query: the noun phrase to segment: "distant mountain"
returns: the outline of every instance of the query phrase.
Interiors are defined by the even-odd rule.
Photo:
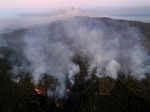
[[[100,28],[102,24],[101,23],[105,24],[108,28],[113,28],[114,31],[112,32],[118,31],[122,31],[127,27],[134,27],[138,29],[142,34],[144,36],[141,36],[143,41],[143,45],[150,51],[150,23],[146,23],[142,22],[134,21],[123,20],[113,19],[105,17],[96,17],[80,16],[76,16],[77,13],[78,15],[79,11],[81,15],[84,13],[78,9],[73,9],[69,11],[64,10],[60,11],[63,12],[63,15],[61,16],[66,18],[61,18],[61,17],[48,23],[43,24],[35,25],[30,28],[18,29],[14,31],[6,33],[1,33],[0,36],[2,38],[8,38],[13,41],[15,41],[21,38],[27,31],[35,29],[41,29],[45,27],[50,33],[48,34],[53,35],[59,35],[55,32],[60,32],[58,33],[65,37],[66,35],[64,31],[64,24],[67,25],[77,23],[81,25],[85,26],[90,29],[98,29]],[[64,16],[64,15],[68,15],[69,16]],[[69,13],[72,12],[74,13]],[[58,15],[60,15],[59,13]],[[75,29],[76,31],[76,28]]]

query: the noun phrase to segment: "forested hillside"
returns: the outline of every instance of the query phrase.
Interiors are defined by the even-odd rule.
[[[90,61],[91,61],[89,57],[85,57],[79,52],[71,58],[72,63],[78,66],[80,70],[74,75],[73,85],[68,76],[65,81],[66,86],[64,96],[60,97],[55,94],[55,92],[57,89],[57,84],[58,80],[52,75],[47,73],[41,74],[39,81],[35,83],[34,79],[34,75],[30,72],[20,71],[14,72],[14,66],[21,66],[22,64],[27,66],[31,64],[23,54],[15,51],[18,46],[15,42],[10,42],[14,48],[11,48],[7,46],[0,46],[0,112],[150,112],[150,74],[146,72],[144,78],[139,79],[131,73],[126,74],[120,70],[118,73],[117,78],[114,78],[104,73],[102,77],[97,77],[97,69],[95,66],[90,73],[89,71]],[[141,41],[144,48],[150,52],[150,24],[146,23],[137,22],[131,21],[118,20],[114,20],[107,18],[85,18],[84,22],[90,25],[90,28],[99,27],[98,25],[91,24],[87,21],[100,21],[106,24],[111,27],[115,27],[115,31],[119,30],[123,30],[124,26],[120,25],[125,23],[132,27],[137,27],[142,33],[142,37]],[[2,34],[1,37],[4,38],[4,37],[9,38],[14,36],[15,41],[19,41],[20,37],[28,29],[23,29],[21,30],[15,31],[8,34]],[[66,36],[65,35],[61,27],[56,28],[56,25],[61,24],[58,22],[52,24],[49,28],[53,31],[50,35],[54,35],[56,29],[63,32],[62,36]],[[70,45],[77,50],[81,46]],[[64,42],[71,44],[68,40]],[[18,44],[24,44],[23,42]],[[149,64],[150,62],[146,62]]]

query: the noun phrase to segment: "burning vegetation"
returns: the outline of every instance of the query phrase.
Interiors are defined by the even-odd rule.
[[[64,31],[64,27],[58,24],[57,22],[49,26],[51,32],[47,34],[45,29],[41,31],[41,28],[39,33],[39,30],[33,30],[24,36],[23,41],[25,43],[21,43],[22,41],[15,43],[14,40],[6,41],[10,46],[0,48],[0,112],[150,112],[150,74],[144,72],[145,69],[143,69],[143,60],[144,63],[147,56],[141,47],[139,47],[139,44],[135,38],[136,42],[133,40],[130,40],[130,36],[136,37],[137,35],[132,34],[134,32],[128,30],[124,31],[124,28],[128,29],[128,25],[124,25],[117,26],[118,24],[115,24],[112,30],[111,27],[108,28],[108,24],[110,25],[110,19],[106,25],[107,19],[100,22],[97,21],[97,18],[93,18],[97,22],[88,22],[88,29],[82,27],[78,28],[69,24],[70,27],[66,31]],[[90,30],[94,26],[100,27],[101,31],[105,34],[102,34],[96,30]],[[56,32],[64,31],[61,36]],[[103,25],[107,28],[101,29],[100,26]],[[67,35],[63,34],[65,32],[72,32]],[[79,29],[76,36],[75,29]],[[15,47],[21,44],[24,45],[20,47]],[[104,24],[100,24],[100,26],[96,24],[104,22]],[[118,36],[116,40],[112,37]],[[150,36],[147,30],[146,35]],[[142,78],[138,76],[146,76]],[[19,33],[19,38],[22,33]],[[20,51],[23,51],[23,54],[20,53]],[[73,37],[80,37],[78,39]],[[62,35],[65,37],[62,39]],[[91,37],[95,39],[91,40]],[[87,20],[90,21],[89,17]],[[116,21],[111,23],[114,24]],[[44,33],[45,38],[43,38]],[[119,46],[117,42],[119,41]],[[23,48],[23,50],[18,48]],[[36,33],[33,35],[33,32]],[[133,25],[137,25],[135,23]],[[122,30],[118,32],[120,29]],[[48,37],[52,37],[52,39]],[[118,23],[120,24],[120,21]],[[124,41],[121,40],[124,39]],[[13,50],[10,49],[13,48]]]
[[[1,100],[0,99],[1,105],[0,103],[1,112],[6,112],[7,109],[11,112],[21,112],[19,111],[28,112],[26,111],[35,112],[91,112],[100,112],[98,111],[108,112],[112,111],[119,112],[126,111],[130,112],[132,111],[145,112],[149,112],[150,108],[150,81],[149,76],[141,80],[137,80],[132,76],[127,77],[120,73],[120,76],[115,80],[109,77],[98,78],[94,76],[94,71],[92,76],[89,80],[85,80],[87,71],[86,67],[87,65],[84,61],[78,60],[78,62],[83,69],[77,74],[75,79],[76,83],[70,87],[68,86],[66,89],[66,95],[62,98],[58,98],[55,94],[56,89],[55,87],[56,81],[50,77],[48,78],[47,77],[41,79],[39,86],[33,85],[32,79],[29,75],[21,74],[26,76],[24,78],[23,76],[19,82],[14,81],[10,78],[9,71],[10,68],[7,62],[8,61],[0,60],[2,70],[1,68],[0,80],[0,84],[1,90],[0,89],[1,97],[0,95]],[[53,93],[46,94],[50,89]],[[5,100],[5,104],[1,102]],[[49,78],[49,83],[46,83]],[[31,92],[34,91],[34,93]]]
[[[39,87],[35,87],[34,90],[36,93],[40,95],[41,94],[43,94],[43,92]]]

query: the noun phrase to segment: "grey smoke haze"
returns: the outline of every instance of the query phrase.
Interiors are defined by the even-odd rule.
[[[52,76],[56,79],[58,80],[59,85],[56,89],[56,93],[57,93],[62,96],[65,90],[65,84],[66,78],[70,78],[70,80],[72,80],[74,73],[78,72],[79,70],[78,66],[76,65],[71,61],[74,55],[74,53],[70,50],[69,50],[68,46],[63,43],[57,36],[58,35],[50,35],[49,33],[50,31],[48,27],[45,26],[37,29],[32,29],[24,35],[24,41],[26,44],[26,45],[23,51],[24,51],[25,56],[31,63],[32,73],[34,77],[35,82],[38,82],[40,75],[46,73]],[[58,33],[57,31],[56,33]]]
[[[116,26],[112,26],[113,23],[107,24],[103,22],[96,22],[90,23],[90,20],[87,24],[91,25],[91,27],[92,28],[82,25],[84,23],[82,20],[76,21],[75,19],[75,21],[64,26],[69,36],[68,36],[67,40],[71,38],[72,38],[75,45],[79,47],[78,51],[83,52],[83,56],[92,58],[92,60],[90,63],[89,70],[93,71],[92,70],[96,67],[97,67],[97,76],[100,77],[104,75],[106,75],[110,76],[114,78],[117,78],[117,74],[118,72],[122,72],[126,74],[131,74],[139,78],[143,77],[145,72],[147,72],[145,68],[144,64],[149,57],[147,53],[144,49],[141,44],[141,40],[142,35],[138,29],[131,27],[127,24],[120,25],[118,26],[119,23],[115,22]],[[92,24],[94,25],[93,27]]]
[[[126,74],[130,74],[134,76],[139,79],[143,78],[144,74],[148,72],[147,69],[150,66],[143,64],[150,59],[148,54],[141,44],[141,39],[142,35],[138,29],[130,26],[126,23],[114,22],[112,20],[108,20],[107,22],[100,20],[92,18],[84,17],[74,17],[66,20],[53,22],[49,24],[45,24],[33,27],[32,27],[26,31],[16,39],[14,34],[8,38],[1,38],[0,41],[1,46],[5,45],[16,50],[17,53],[22,55],[30,64],[28,66],[25,62],[25,59],[20,66],[16,66],[18,71],[31,72],[34,78],[35,83],[37,83],[43,74],[47,74],[57,79],[58,83],[56,89],[56,94],[61,97],[64,97],[66,85],[65,82],[68,78],[73,85],[75,83],[74,78],[75,74],[79,72],[80,69],[78,65],[77,65],[72,62],[72,58],[76,56],[76,54],[80,54],[80,56],[89,58],[89,73],[86,75],[89,76],[94,68],[97,68],[96,76],[101,77],[105,75],[113,78],[117,78],[118,72],[122,72]]]

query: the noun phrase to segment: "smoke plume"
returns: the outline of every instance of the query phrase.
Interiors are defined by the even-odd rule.
[[[148,72],[147,69],[149,66],[144,63],[149,60],[149,56],[145,49],[142,47],[141,42],[142,35],[138,29],[130,26],[126,23],[117,22],[112,20],[108,20],[104,21],[100,19],[91,18],[85,17],[74,17],[67,20],[58,21],[47,24],[39,25],[32,27],[28,29],[24,32],[16,39],[15,35],[11,35],[10,37],[1,37],[0,42],[2,46],[6,46],[15,50],[20,58],[21,64],[17,65],[14,62],[14,69],[15,73],[19,73],[15,71],[31,72],[34,78],[34,82],[37,84],[42,74],[47,74],[53,77],[57,80],[56,95],[63,98],[65,92],[66,86],[66,80],[69,79],[70,83],[74,84],[74,77],[80,70],[79,66],[73,63],[72,59],[78,54],[83,57],[89,57],[89,67],[87,76],[90,76],[91,72],[96,68],[96,76],[98,77],[109,76],[113,78],[117,78],[119,72],[123,72],[125,74],[129,74],[134,76],[139,79],[143,78],[144,74]]]

